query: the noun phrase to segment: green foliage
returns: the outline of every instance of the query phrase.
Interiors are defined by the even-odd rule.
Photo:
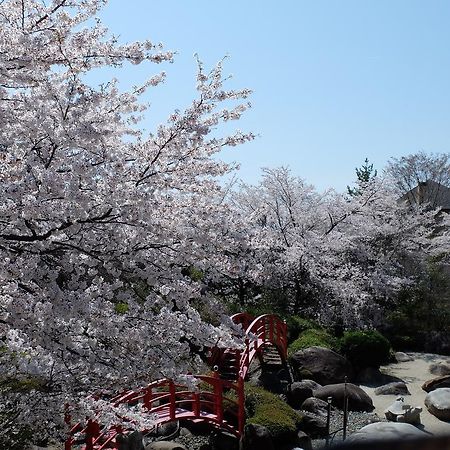
[[[321,326],[317,323],[311,320],[298,316],[287,316],[286,319],[288,335],[288,342],[289,344],[293,342],[298,338],[300,334],[310,329],[321,329]]]
[[[373,164],[369,164],[368,158],[366,158],[363,165],[359,168],[355,169],[357,177],[356,185],[360,187],[351,188],[350,186],[347,186],[347,193],[352,197],[358,196],[362,194],[361,190],[361,186],[375,178],[377,175],[377,170],[373,168]]]
[[[277,441],[282,441],[295,434],[301,422],[301,416],[287,404],[281,400],[278,396],[267,391],[262,388],[246,384],[245,389],[247,416],[247,423],[258,424],[267,427],[273,437]]]
[[[401,336],[409,336],[419,347],[406,349],[416,349],[420,351],[420,340],[414,339],[421,335],[425,335],[436,331],[448,335],[450,332],[450,276],[446,267],[436,258],[429,262],[427,272],[417,284],[400,292],[396,309],[387,315],[387,324],[391,330],[390,335],[393,341],[397,342]]]
[[[0,437],[0,449],[17,450],[22,450],[29,447],[32,441],[35,434],[31,428],[26,426],[17,427],[9,428],[8,431],[2,430],[3,431]],[[12,418],[13,420],[15,412],[14,412],[9,415],[5,415],[0,414],[0,424],[3,426],[4,423],[8,423]]]
[[[438,332],[448,336],[450,320],[450,276],[447,269],[437,257],[429,261],[427,272],[417,284],[411,287],[404,289],[399,293],[395,310],[387,314],[386,321],[386,333],[395,348],[399,350],[410,350],[421,351],[426,350],[427,342],[422,337]]]
[[[200,298],[191,298],[189,300],[190,304],[199,314],[202,320],[203,321],[210,324],[214,326],[220,326],[221,320],[220,314],[208,307],[207,302]]]
[[[197,268],[193,266],[189,266],[189,267],[182,269],[182,274],[185,276],[189,277],[192,281],[196,281],[197,282],[203,280],[204,276],[203,272]]]
[[[334,336],[324,329],[307,329],[299,335],[297,339],[289,345],[288,349],[288,353],[291,355],[298,351],[309,347],[316,346],[328,348],[335,351],[339,351],[339,339]]]
[[[230,315],[236,313],[242,312],[244,310],[255,317],[265,314],[277,314],[282,318],[286,313],[285,308],[286,300],[281,301],[276,297],[272,296],[269,290],[264,290],[263,293],[258,296],[257,300],[247,300],[244,305],[241,300],[237,299],[235,301],[228,303]]]
[[[19,412],[13,403],[10,404],[6,399],[7,394],[14,393],[23,394],[32,391],[45,389],[45,384],[44,380],[37,378],[2,378],[0,381],[0,397],[2,404],[0,407],[0,427],[2,431],[0,434],[0,449],[17,450],[21,450],[28,447],[33,438],[38,434],[31,427],[24,425],[17,425],[15,420]]]
[[[128,312],[129,308],[128,304],[123,302],[119,302],[114,305],[114,311],[118,314],[124,314]]]
[[[388,362],[390,358],[391,350],[390,342],[380,333],[374,330],[368,331],[346,331],[341,339],[341,351],[351,363],[358,367],[377,367]]]

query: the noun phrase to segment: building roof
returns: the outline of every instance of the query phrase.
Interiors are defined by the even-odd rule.
[[[420,182],[416,187],[409,191],[400,198],[401,201],[405,201],[412,205],[417,204],[429,203],[434,208],[440,207],[446,211],[450,211],[450,188],[428,179],[426,182]]]

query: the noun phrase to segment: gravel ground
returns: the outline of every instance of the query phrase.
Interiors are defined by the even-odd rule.
[[[374,422],[385,421],[385,419],[381,419],[377,414],[364,412],[354,412],[350,411],[348,414],[347,435],[357,431],[364,426]],[[205,445],[209,444],[209,435],[193,434],[183,428],[181,435],[169,440],[182,444],[189,450],[200,450]],[[342,441],[343,435],[342,426],[343,428],[343,411],[335,409],[331,413],[330,428],[331,433],[336,432],[330,439],[330,443]],[[323,449],[326,445],[326,439],[316,439],[312,441],[314,450]]]
[[[200,450],[203,445],[209,444],[209,434],[194,434],[185,428],[181,428],[178,437],[169,437],[165,438],[161,437],[158,439],[154,438],[154,439],[148,437],[144,438],[145,444],[157,440],[165,440],[178,443],[184,446],[189,450]]]
[[[385,419],[381,419],[376,413],[358,412],[349,411],[348,415],[347,430],[347,436],[357,431],[361,428],[371,423],[383,421],[387,421]],[[331,412],[330,429],[331,433],[338,431],[331,436],[330,441],[331,442],[335,443],[343,440],[343,421],[344,415],[342,411],[336,409]],[[326,446],[326,439],[316,439],[312,441],[314,449],[320,449]]]
[[[174,439],[173,441],[179,443],[183,445],[189,450],[200,450],[201,446],[209,444],[209,436],[203,435],[196,435],[190,434],[192,435],[186,435],[180,436]]]

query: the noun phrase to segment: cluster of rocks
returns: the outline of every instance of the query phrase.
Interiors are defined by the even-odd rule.
[[[348,398],[347,434],[349,442],[379,439],[418,437],[426,435],[410,423],[420,423],[421,407],[407,405],[403,397],[410,395],[406,383],[397,378],[383,374],[376,368],[367,368],[357,373],[349,362],[342,356],[328,349],[319,347],[311,347],[295,353],[290,359],[293,373],[293,377],[288,369],[264,370],[260,367],[253,371],[249,381],[277,394],[302,416],[302,420],[297,433],[289,442],[277,440],[266,427],[256,424],[247,424],[241,442],[233,435],[222,431],[203,430],[181,427],[176,423],[167,424],[159,430],[159,434],[149,438],[136,433],[123,438],[118,450],[192,450],[270,450],[281,449],[292,450],[296,448],[309,449],[324,447],[326,438],[337,439],[342,438],[344,417],[344,400]],[[425,400],[425,405],[431,414],[442,420],[450,420],[450,360],[445,363],[431,365],[430,370],[436,377],[424,383],[423,388],[428,394]],[[369,395],[352,381],[376,386],[375,395],[401,395],[386,411],[386,419],[378,417],[373,411],[374,405]],[[408,354],[396,353],[397,360],[404,362],[412,359]],[[331,413],[327,424],[328,410]]]
[[[422,389],[428,393],[425,399],[425,405],[430,413],[439,419],[445,421],[450,421],[450,359],[446,361],[430,365],[430,371],[433,375],[437,375],[437,377],[427,381],[423,384]]]

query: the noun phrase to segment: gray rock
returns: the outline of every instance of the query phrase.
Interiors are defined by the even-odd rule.
[[[239,450],[239,439],[234,435],[230,433],[223,431],[216,431],[210,435],[210,445],[212,450]]]
[[[403,352],[396,352],[395,355],[394,355],[397,362],[404,362],[413,361],[414,359],[413,357]]]
[[[347,359],[331,350],[326,348],[318,347],[310,347],[295,353],[290,357],[290,362],[298,378],[306,378],[311,379],[323,385],[344,382],[346,377],[349,381],[354,377],[353,368]]]
[[[367,385],[377,385],[381,384],[382,376],[383,376],[381,373],[379,368],[373,367],[366,367],[359,371],[357,375],[357,381],[361,383],[363,383]]]
[[[386,440],[396,440],[400,441],[405,439],[425,437],[428,435],[412,425],[407,423],[387,422],[379,422],[371,424],[365,426],[356,432],[350,435],[347,439],[346,443],[362,442]]]
[[[313,380],[307,379],[302,379],[301,382],[303,386],[308,387],[313,391],[321,387],[322,387],[322,385]]]
[[[439,419],[446,421],[450,420],[450,388],[438,388],[428,393],[425,399],[425,404],[429,412]]]
[[[403,382],[393,382],[379,387],[374,390],[375,395],[410,395],[410,393],[405,383]]]
[[[183,427],[181,427],[179,431],[179,435],[182,436],[192,436],[192,432],[188,429]]]
[[[313,390],[309,387],[308,383],[299,382],[295,382],[290,385],[287,398],[290,406],[296,409],[300,408],[300,407],[305,400],[313,395]]]
[[[300,430],[303,431],[313,438],[323,437],[327,435],[327,430],[326,421],[324,417],[307,412],[302,412],[301,414],[302,418],[300,426]]]
[[[431,380],[426,381],[422,386],[422,389],[427,392],[430,392],[436,389],[441,388],[450,388],[450,375],[445,375],[447,376],[443,376],[435,378]]]
[[[442,376],[450,375],[450,360],[445,361],[447,362],[442,362],[431,364],[429,370],[433,375]]]
[[[273,393],[280,394],[284,392],[284,386],[283,384],[276,374],[269,371],[263,371],[259,377],[257,385],[262,387],[267,390]]]
[[[300,408],[301,410],[310,412],[317,415],[325,417],[327,416],[328,406],[328,405],[327,401],[322,400],[318,398],[312,397],[310,397],[303,402]]]
[[[297,442],[299,447],[304,450],[312,450],[312,444],[311,439],[309,435],[302,431],[298,431],[297,438]]]
[[[152,434],[155,436],[160,437],[169,437],[176,436],[179,432],[179,424],[178,420],[175,420],[161,424],[157,426]]]
[[[260,425],[254,424],[247,424],[244,429],[244,434],[241,440],[240,450],[275,450],[271,435],[269,431],[266,427]]]
[[[143,436],[141,432],[137,431],[134,431],[126,435],[121,434],[117,435],[116,440],[118,444],[118,450],[144,450],[143,440]]]
[[[393,382],[404,382],[400,378],[390,375],[381,372],[379,368],[371,367],[367,367],[358,372],[357,378],[358,382],[370,386],[379,386],[387,384]]]
[[[340,383],[324,386],[314,391],[314,396],[325,401],[328,397],[332,397],[332,404],[338,408],[343,409],[344,407],[344,398],[346,393],[348,400],[348,408],[352,411],[364,411],[369,412],[373,411],[374,407],[372,400],[366,392],[356,385],[349,383]]]

